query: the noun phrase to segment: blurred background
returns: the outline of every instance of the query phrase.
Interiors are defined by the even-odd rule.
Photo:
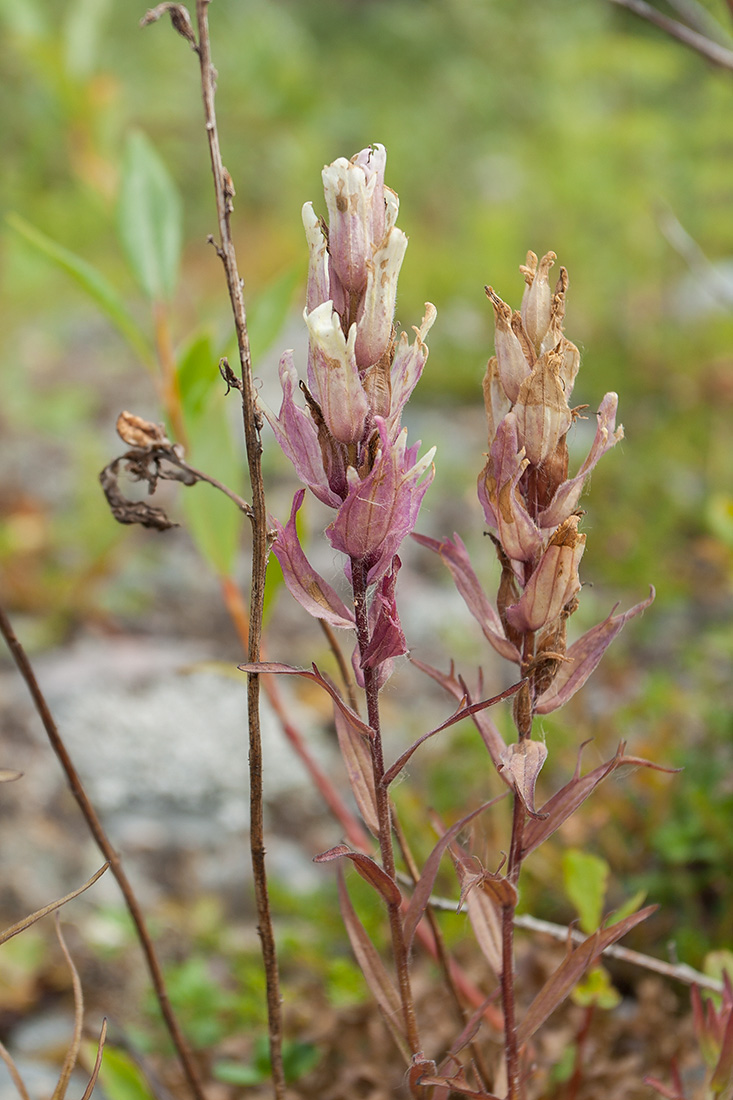
[[[401,197],[399,224],[410,238],[396,311],[403,328],[419,324],[426,300],[438,306],[428,363],[409,412],[412,437],[438,446],[437,475],[418,528],[437,537],[458,530],[477,555],[488,591],[496,581],[474,489],[485,446],[480,382],[494,332],[484,284],[518,307],[525,252],[554,250],[571,275],[565,329],[584,357],[574,396],[594,412],[606,390],[618,390],[626,440],[601,462],[586,498],[583,625],[592,625],[618,601],[627,609],[656,585],[657,603],[617,641],[586,691],[546,722],[548,792],[566,778],[580,740],[595,737],[588,767],[627,737],[631,752],[685,770],[674,777],[643,771],[601,790],[527,879],[527,907],[539,915],[571,920],[559,872],[562,847],[587,847],[611,863],[617,900],[640,890],[663,908],[638,945],[663,955],[667,939],[695,966],[714,948],[729,947],[733,924],[732,499],[733,329],[733,76],[602,0],[498,0],[215,0],[210,9],[223,157],[236,185],[234,232],[250,315],[255,371],[269,400],[277,403],[276,362],[284,347],[304,348],[301,314],[307,261],[299,210],[308,198],[322,214],[321,167],[379,140],[388,150],[387,182]],[[113,429],[123,407],[185,434],[190,461],[246,493],[236,398],[226,402],[215,364],[234,347],[222,270],[206,238],[216,225],[195,57],[166,21],[139,30],[143,6],[106,0],[0,0],[3,261],[0,396],[0,592],[22,638],[46,672],[95,791],[111,815],[130,805],[130,787],[110,790],[109,774],[124,772],[124,744],[138,750],[135,789],[167,806],[140,831],[140,806],[119,827],[143,851],[168,844],[192,811],[174,801],[187,775],[161,780],[179,758],[174,704],[181,682],[149,678],[198,669],[204,725],[191,735],[200,746],[219,725],[226,692],[242,690],[213,663],[238,661],[239,643],[221,594],[247,582],[247,535],[232,508],[204,487],[162,495],[183,529],[167,535],[119,527],[111,519],[97,482],[98,471],[123,449]],[[460,660],[494,666],[438,566],[412,551],[413,579],[400,582],[435,614],[411,622]],[[446,815],[482,795],[482,753],[468,729],[453,739],[424,795]],[[269,654],[294,663],[324,648],[272,572]],[[216,785],[222,761],[247,754],[238,741],[218,749],[195,811],[219,830],[244,828],[237,776],[225,798]],[[271,511],[286,516],[295,478],[265,438]],[[138,706],[115,756],[108,731],[130,700]],[[719,21],[722,41],[733,27],[723,0],[708,0],[694,10]],[[20,701],[5,668],[7,730],[21,730]],[[305,725],[326,722],[324,703],[295,695]],[[301,865],[285,845],[279,869],[288,894]],[[299,835],[303,818],[279,811],[283,835]],[[398,794],[418,821],[419,795]],[[589,427],[580,427],[574,457],[584,455]],[[5,767],[26,752],[19,734]],[[210,867],[203,891],[222,886]],[[317,815],[307,795],[297,813]],[[55,843],[53,817],[41,843]],[[209,911],[204,935],[220,928]],[[324,848],[336,834],[320,825]]]

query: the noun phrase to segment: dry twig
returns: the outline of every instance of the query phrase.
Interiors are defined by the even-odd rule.
[[[161,967],[136,896],[122,866],[120,858],[109,839],[83,785],[64,743],[36,678],[31,664],[2,607],[0,607],[0,628],[13,658],[28,688],[37,712],[43,724],[52,747],[66,776],[71,792],[79,807],[93,837],[119,885],[142,947],[157,1000],[186,1078],[196,1100],[205,1100],[203,1086],[189,1046],[181,1030],[171,1006]]]

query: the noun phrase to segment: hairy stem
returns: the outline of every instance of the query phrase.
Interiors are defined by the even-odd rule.
[[[229,175],[222,162],[215,112],[215,71],[212,64],[208,21],[208,0],[197,0],[196,8],[202,95],[215,192],[219,229],[217,252],[223,264],[235,323],[241,371],[243,424],[252,496],[252,567],[248,640],[248,661],[255,664],[260,658],[265,579],[268,553],[267,519],[261,461],[260,419],[256,408],[243,289],[230,230],[233,189]],[[250,789],[250,847],[258,920],[267,988],[268,1027],[275,1100],[285,1100],[285,1080],[282,1059],[282,1015],[276,947],[268,894],[265,858],[263,809],[262,750],[259,708],[259,675],[248,673],[248,710]]]
[[[370,742],[379,830],[379,844],[383,868],[390,877],[396,880],[392,830],[392,822],[388,791],[382,780],[385,772],[380,723],[378,669],[364,669],[364,678],[368,722],[374,733]],[[421,1050],[410,980],[408,956],[403,931],[399,903],[387,903],[393,954],[403,1013],[407,1042],[414,1055]],[[369,629],[367,599],[367,567],[361,559],[351,559],[353,592],[357,639],[360,653],[365,652],[369,641]]]
[[[0,606],[0,628],[13,658],[27,686],[52,748],[57,757],[66,776],[71,792],[79,807],[92,836],[116,879],[135,927],[137,936],[143,951],[158,1004],[192,1094],[198,1100],[205,1100],[204,1089],[189,1046],[181,1030],[171,1005],[160,964],[141,909],[131,885],[122,867],[121,860],[108,837],[83,785],[64,743],[34,673],[32,666],[3,609]]]
[[[514,971],[514,922],[516,903],[502,906],[502,963],[501,986],[505,1036],[505,1056],[508,1085],[507,1100],[521,1100],[519,1053],[517,1039],[516,1001]],[[521,798],[514,794],[511,842],[506,877],[515,888],[521,868],[522,854],[522,842],[526,813]]]

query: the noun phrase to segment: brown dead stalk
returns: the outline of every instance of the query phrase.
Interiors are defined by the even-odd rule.
[[[193,1096],[198,1100],[205,1100],[203,1086],[189,1046],[181,1030],[171,1006],[161,967],[141,909],[131,885],[123,869],[120,858],[108,837],[94,807],[89,798],[57,727],[27,655],[2,607],[0,607],[0,629],[21,675],[25,681],[52,748],[60,763],[70,788],[91,833],[117,881],[136,930],[145,958],[159,1006]]]

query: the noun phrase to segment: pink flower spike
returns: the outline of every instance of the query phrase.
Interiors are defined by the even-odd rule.
[[[365,561],[368,567],[367,583],[372,584],[379,580],[389,567],[403,540],[414,528],[423,497],[434,476],[432,464],[435,447],[418,461],[417,454],[419,443],[406,450],[406,428],[402,431],[394,443],[389,440],[384,419],[376,417],[381,444],[371,470],[362,480],[353,466],[348,472],[349,486],[347,495],[335,519],[325,531],[333,547],[353,559]],[[346,573],[350,577],[350,562]]]
[[[521,660],[519,652],[515,645],[506,638],[499,616],[486,595],[472,567],[465,545],[456,533],[453,540],[447,539],[440,541],[414,533],[413,538],[422,545],[438,553],[450,572],[457,589],[469,610],[479,624],[486,638],[499,654],[509,660],[519,664]]]
[[[565,704],[583,685],[598,665],[605,651],[627,622],[648,608],[655,597],[654,587],[650,587],[650,596],[623,614],[614,616],[613,612],[602,622],[591,629],[569,648],[550,687],[537,701],[536,714],[548,714]]]
[[[614,427],[618,403],[618,395],[610,391],[605,396],[597,412],[598,425],[594,441],[589,453],[576,476],[560,485],[548,507],[538,516],[538,524],[543,528],[559,526],[575,509],[583,489],[586,479],[602,456],[624,437],[624,426]]]
[[[401,564],[399,557],[395,556],[390,570],[382,577],[370,608],[370,618],[374,620],[369,643],[361,658],[362,669],[374,668],[395,657],[408,653],[406,640],[399,619],[395,597],[396,580]]]
[[[286,586],[297,601],[314,617],[325,620],[332,627],[349,629],[354,627],[354,616],[324,579],[312,568],[301,547],[296,530],[296,515],[302,504],[306,490],[301,489],[295,495],[289,521],[284,528],[277,520],[271,520],[277,531],[277,537],[273,545],[273,551],[281,566]]]
[[[585,547],[585,536],[578,533],[577,529],[579,520],[578,516],[571,516],[557,531],[550,542],[518,602],[507,609],[507,619],[511,626],[520,632],[536,631],[556,618],[581,587],[578,572],[579,563]]]
[[[292,351],[286,351],[280,360],[279,373],[283,396],[280,412],[278,417],[258,398],[258,407],[269,423],[278,441],[279,446],[292,463],[300,480],[309,486],[316,497],[329,507],[338,507],[342,499],[330,488],[324,468],[321,449],[316,428],[312,418],[307,412],[295,403],[294,392],[298,379],[297,372],[292,361]]]
[[[309,379],[312,395],[319,405],[328,429],[336,440],[346,444],[358,443],[363,438],[369,403],[362,384],[355,357],[356,326],[352,326],[347,339],[344,335],[339,316],[333,309],[331,300],[304,314],[310,337]]]

